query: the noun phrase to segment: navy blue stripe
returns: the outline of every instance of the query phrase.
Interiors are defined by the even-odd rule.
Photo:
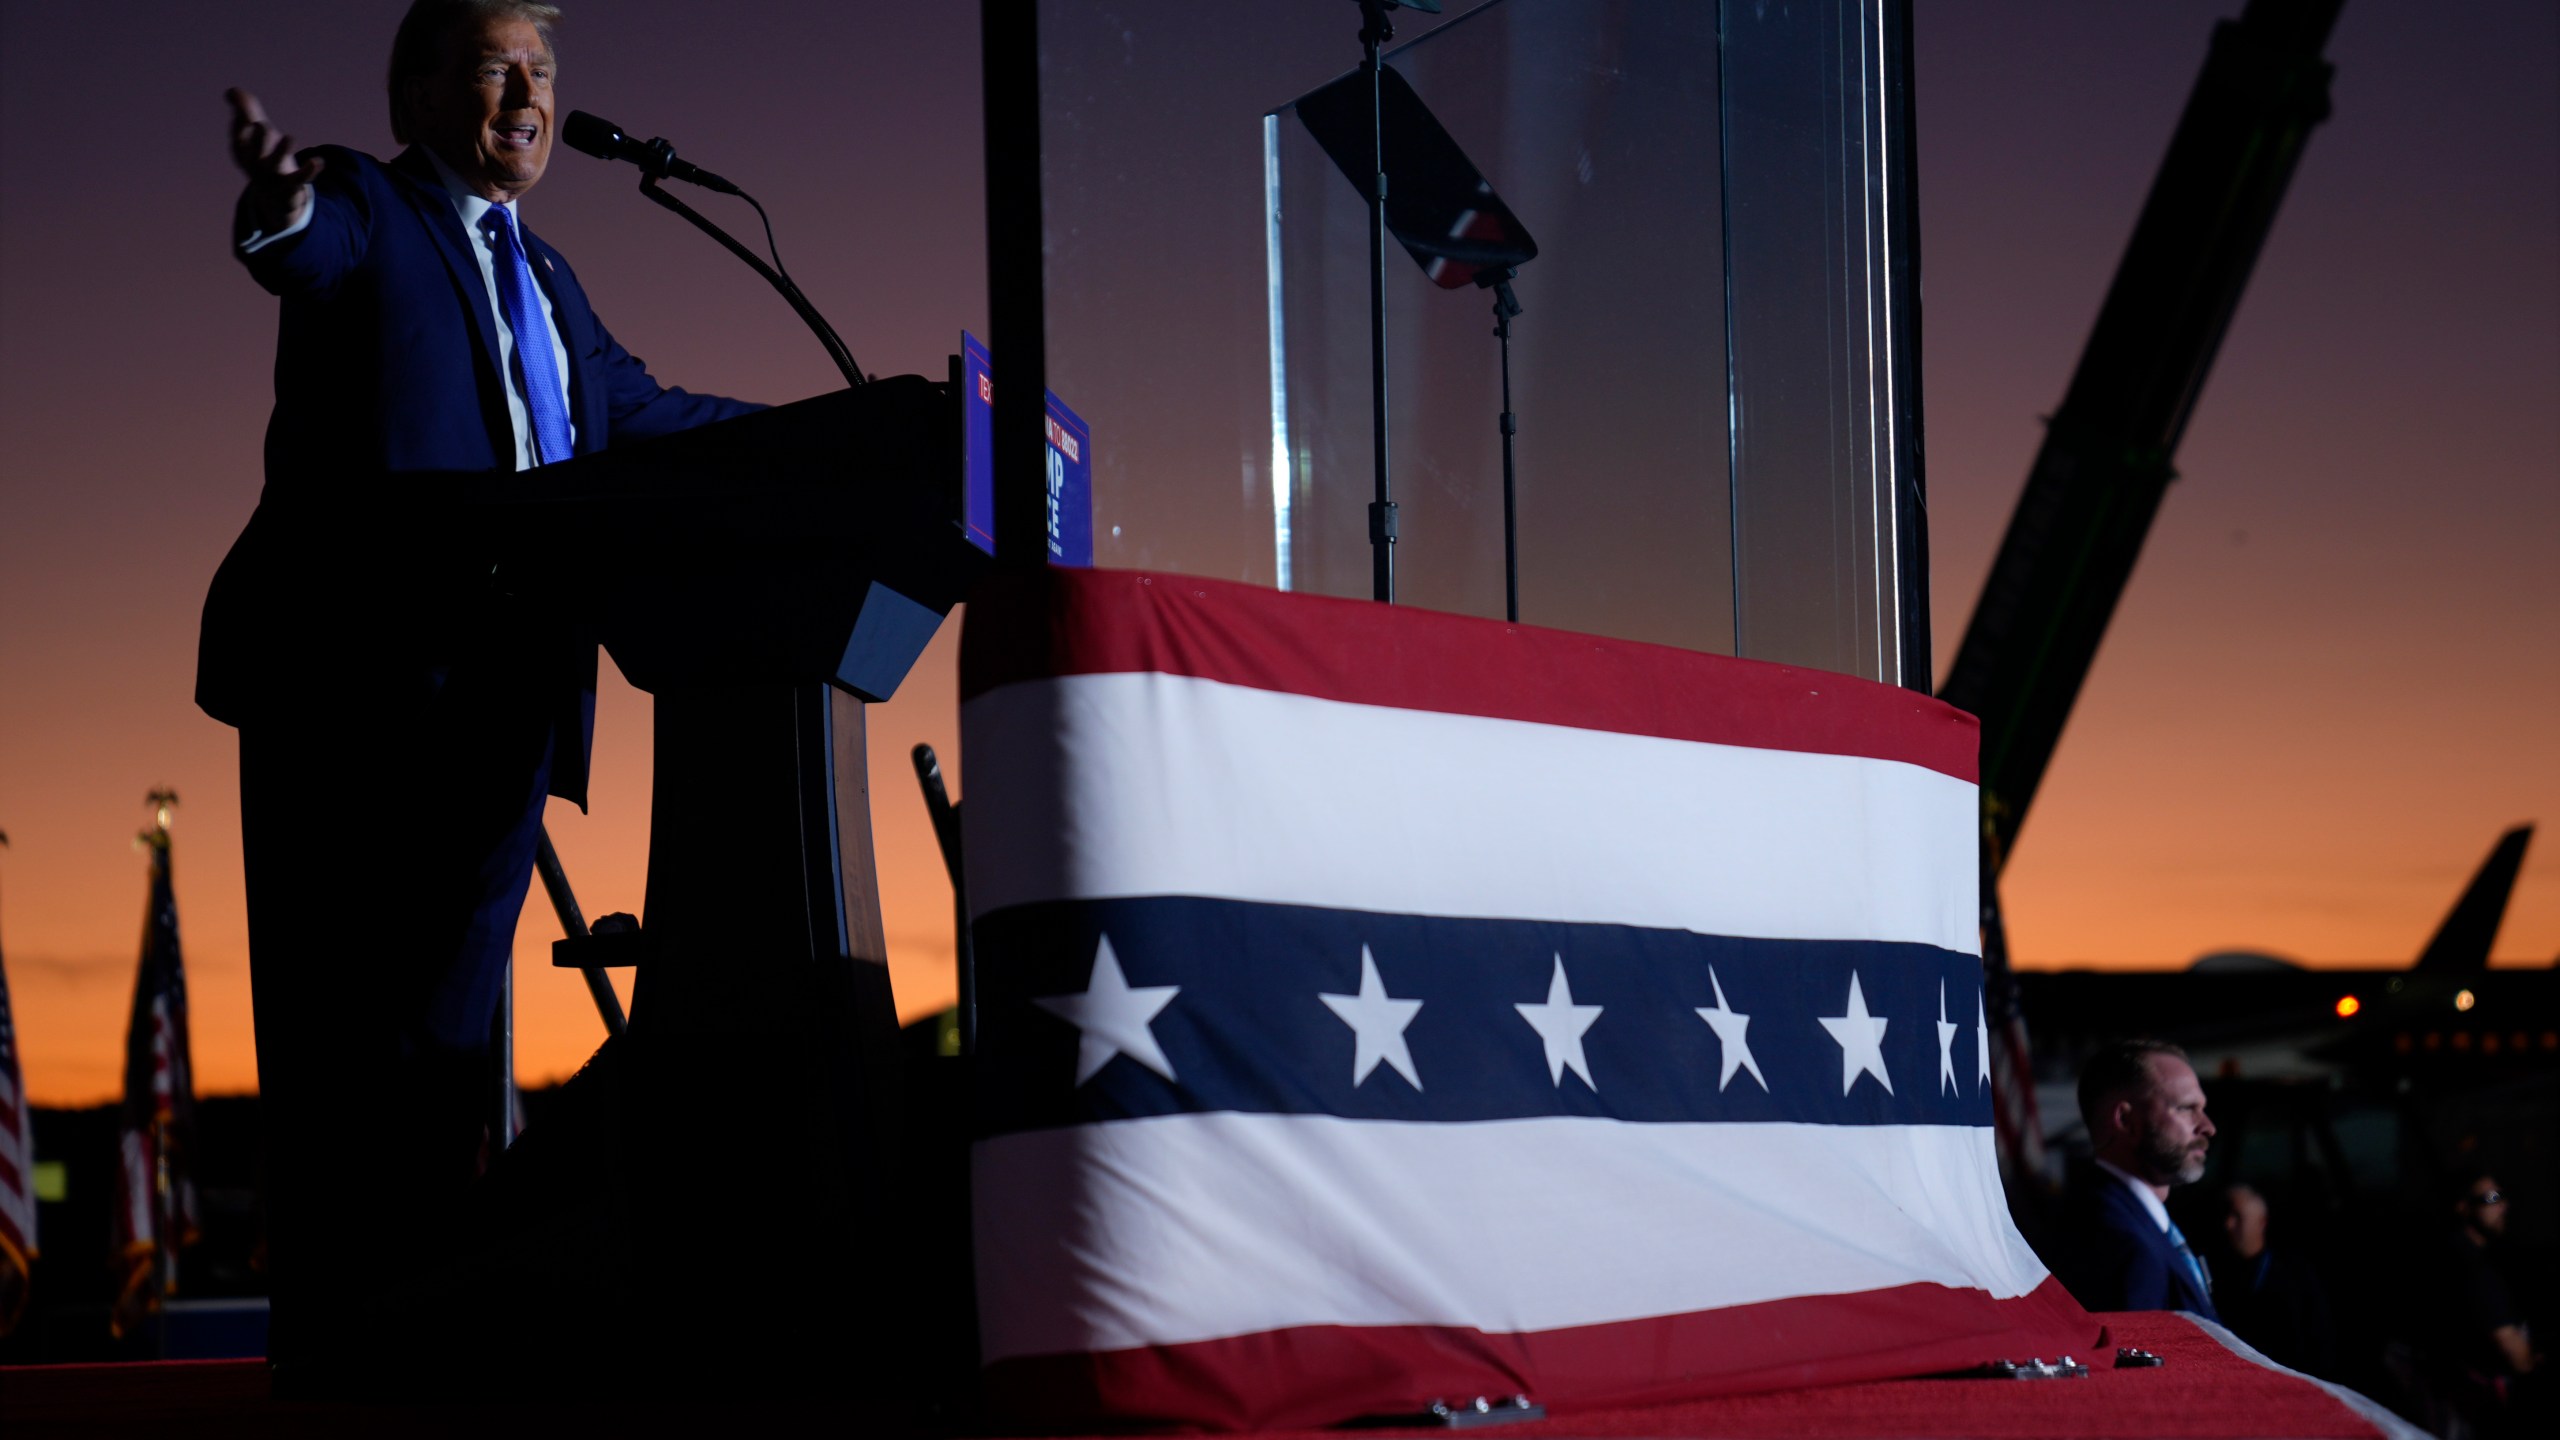
[[[1980,964],[1974,957],[1913,943],[1744,939],[1622,926],[1424,917],[1175,897],[1018,906],[978,921],[981,1135],[1141,1116],[1226,1111],[1448,1122],[1578,1114],[1641,1122],[1773,1121],[1839,1124],[1991,1125],[1989,1087],[1976,1081]],[[1176,1078],[1169,1082],[1127,1055],[1117,1055],[1085,1085],[1075,1085],[1080,1030],[1031,1002],[1085,991],[1106,932],[1130,986],[1180,986],[1150,1027]],[[1354,1031],[1317,997],[1358,992],[1362,946],[1372,952],[1389,996],[1425,1002],[1404,1033],[1423,1089],[1382,1064],[1354,1087]],[[1597,1093],[1570,1070],[1555,1084],[1540,1037],[1513,1005],[1545,1002],[1556,955],[1562,955],[1575,1003],[1605,1007],[1582,1039]],[[1818,1017],[1844,1015],[1853,969],[1870,1013],[1889,1022],[1881,1047],[1894,1092],[1862,1074],[1843,1096],[1842,1051]],[[1710,965],[1731,1010],[1751,1016],[1746,1039],[1768,1088],[1742,1070],[1720,1089],[1719,1041],[1695,1010],[1714,1006]],[[1942,1081],[1937,1026],[1942,981],[1947,1019],[1955,1023],[1952,1090]]]

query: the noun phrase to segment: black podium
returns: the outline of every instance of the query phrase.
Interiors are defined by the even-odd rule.
[[[887,699],[986,561],[956,524],[961,414],[948,388],[906,376],[516,476],[474,478],[449,542],[540,622],[599,639],[631,682],[655,697],[656,743],[647,894],[638,933],[596,937],[562,963],[637,964],[631,1018],[493,1168],[469,1217],[465,1261],[435,1284],[436,1351],[503,1381],[719,1392],[744,1384],[830,1389],[884,1377],[908,1347],[900,1297],[915,1294],[912,1198],[903,1194],[899,1054],[871,844],[863,702]]]

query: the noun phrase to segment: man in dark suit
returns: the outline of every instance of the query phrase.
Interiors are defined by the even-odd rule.
[[[2228,1327],[2270,1359],[2293,1369],[2324,1376],[2337,1371],[2333,1325],[2324,1288],[2299,1243],[2273,1244],[2269,1201],[2252,1186],[2234,1183],[2223,1190],[2222,1239],[2208,1267],[2215,1281],[2216,1307]]]
[[[516,204],[543,176],[554,140],[554,7],[520,0],[415,0],[394,38],[389,87],[395,136],[409,147],[390,163],[334,146],[298,152],[248,93],[233,91],[232,153],[249,180],[236,212],[234,245],[255,281],[283,300],[265,486],[257,511],[215,578],[203,621],[198,703],[241,731],[242,803],[260,1082],[267,1124],[271,1348],[280,1375],[337,1368],[399,1324],[397,1292],[443,1270],[454,1206],[493,1148],[491,1025],[548,793],[583,804],[597,665],[594,639],[519,606],[451,547],[425,541],[438,500],[417,473],[486,471],[493,487],[515,472],[759,408],[659,386],[600,324],[566,261],[523,226]]]
[[[2079,1106],[2093,1145],[2093,1160],[2074,1171],[2067,1193],[2055,1269],[2074,1296],[2092,1310],[2178,1309],[2217,1319],[2203,1261],[2167,1212],[2169,1188],[2201,1179],[2214,1128],[2207,1114],[2203,1090],[2183,1051],[2162,1041],[2133,1040],[2104,1046],[2084,1067],[2078,1086]]]

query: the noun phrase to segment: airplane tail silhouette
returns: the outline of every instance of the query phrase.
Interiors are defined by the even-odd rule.
[[[2437,974],[2470,973],[2485,970],[2534,828],[2530,823],[2506,831],[2411,968],[2414,972]]]

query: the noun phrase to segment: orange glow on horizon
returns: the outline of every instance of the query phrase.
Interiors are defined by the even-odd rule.
[[[2020,968],[2173,969],[2211,951],[2260,950],[2315,968],[2408,965],[2506,826],[2539,821],[2494,951],[2500,967],[2548,967],[2560,952],[2560,576],[2560,423],[2560,207],[2546,178],[2560,155],[2560,32],[2549,5],[2500,0],[2449,26],[2415,7],[2346,7],[2331,45],[2334,113],[2314,132],[2176,457],[2177,472],[2000,884],[2011,953]],[[201,1091],[255,1088],[235,736],[191,703],[198,620],[208,581],[258,498],[278,310],[223,250],[238,181],[216,142],[225,85],[248,85],[295,135],[391,154],[381,107],[385,6],[300,5],[295,23],[244,26],[229,7],[167,7],[116,36],[116,103],[97,105],[95,68],[58,63],[30,7],[12,7],[0,40],[0,176],[0,700],[0,941],[29,1098],[56,1107],[115,1099],[142,927],[148,861],[130,843],[155,785],[180,792],[173,861]],[[1949,7],[1915,24],[1917,143],[1926,259],[1925,432],[1931,630],[1944,673],[2210,41],[2195,7]],[[698,73],[705,12],[671,0],[623,0],[579,32],[570,103],[650,121],[767,200],[807,294],[879,374],[939,374],[962,329],[987,337],[977,7],[776,4],[720,13],[722,45],[756,57],[756,83],[707,96]],[[799,323],[753,275],[630,193],[630,171],[561,154],[527,205],[626,345],[669,385],[785,403],[840,383]],[[870,715],[871,802],[892,980],[907,1019],[953,999],[951,895],[906,756],[928,741],[960,794],[955,627],[946,627],[895,701]],[[1269,450],[1201,442],[1195,462],[1136,479],[1112,470],[1132,421],[1085,408],[1096,465],[1100,563],[1236,577],[1271,545]],[[590,814],[555,804],[548,824],[586,914],[643,909],[652,706],[605,668]],[[1139,338],[1145,364],[1268,379],[1259,165],[1239,205],[1185,171],[1186,246],[1242,245],[1233,309]],[[603,1034],[580,978],[549,965],[555,920],[536,885],[517,933],[517,1061],[528,1085],[572,1074]],[[1496,478],[1439,474],[1409,451],[1407,542],[1446,545],[1453,511],[1482,518]],[[1523,467],[1522,489],[1626,529],[1599,464],[1583,474]],[[400,795],[356,775],[339,798],[345,844],[399,818]],[[1523,529],[1524,616],[1566,585]],[[1338,56],[1338,18],[1266,6],[1276,24],[1322,26]],[[2473,1045],[2451,1029],[2413,1031],[2420,1052]],[[1499,547],[1472,560],[1499,614]],[[64,153],[57,115],[82,116],[75,164]],[[1214,441],[1232,417],[1189,416]]]

